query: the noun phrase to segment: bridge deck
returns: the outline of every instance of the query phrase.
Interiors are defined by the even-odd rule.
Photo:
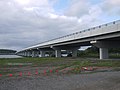
[[[91,37],[99,35],[111,33],[115,32],[120,31],[120,20],[116,21],[102,25],[90,28],[89,29],[83,30],[79,32],[74,33],[61,37],[57,38],[47,41],[41,43],[37,45],[32,46],[24,49],[23,50],[35,48],[42,46],[55,44],[64,42],[69,41],[80,39],[87,38],[87,37]]]

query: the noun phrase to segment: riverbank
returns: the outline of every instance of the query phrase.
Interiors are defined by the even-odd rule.
[[[0,58],[23,58],[21,56],[13,55],[0,55]]]

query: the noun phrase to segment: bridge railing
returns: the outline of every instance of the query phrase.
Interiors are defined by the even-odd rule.
[[[41,43],[24,49],[23,50],[27,49],[41,47],[41,46],[50,45],[63,42],[77,39],[80,39],[93,36],[98,35],[109,33],[114,32],[119,30],[120,32],[120,20],[116,21],[109,23],[101,25],[94,27],[84,30],[74,33],[61,37],[57,38],[47,41]]]
[[[113,32],[118,31],[118,26],[120,26],[120,20],[118,21],[113,22],[106,24],[102,25],[88,29],[78,32],[68,35],[64,36],[60,38],[55,39],[48,42],[46,43],[48,44],[52,44],[62,42],[68,41],[76,39],[80,39],[93,36],[102,34],[109,33]]]

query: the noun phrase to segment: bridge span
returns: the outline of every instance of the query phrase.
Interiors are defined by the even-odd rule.
[[[17,52],[17,55],[23,56],[34,57],[38,57],[40,55],[41,57],[45,57],[45,53],[49,51],[56,55],[54,56],[57,57],[61,57],[61,50],[66,50],[68,52],[72,52],[72,56],[75,57],[77,57],[77,50],[82,46],[89,46],[93,45],[99,48],[100,59],[107,59],[109,58],[108,51],[109,48],[120,48],[120,20],[119,20],[105,24],[94,27],[84,30],[74,33],[64,36],[60,37],[47,41],[43,42],[33,46],[29,47],[28,47]]]

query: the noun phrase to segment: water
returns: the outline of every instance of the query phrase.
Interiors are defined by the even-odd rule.
[[[13,55],[0,55],[0,58],[23,58],[21,56]],[[68,55],[66,54],[62,54],[63,57],[66,57]],[[48,56],[50,55],[46,55],[46,57]]]
[[[0,55],[0,58],[21,58],[21,56],[13,55]]]

